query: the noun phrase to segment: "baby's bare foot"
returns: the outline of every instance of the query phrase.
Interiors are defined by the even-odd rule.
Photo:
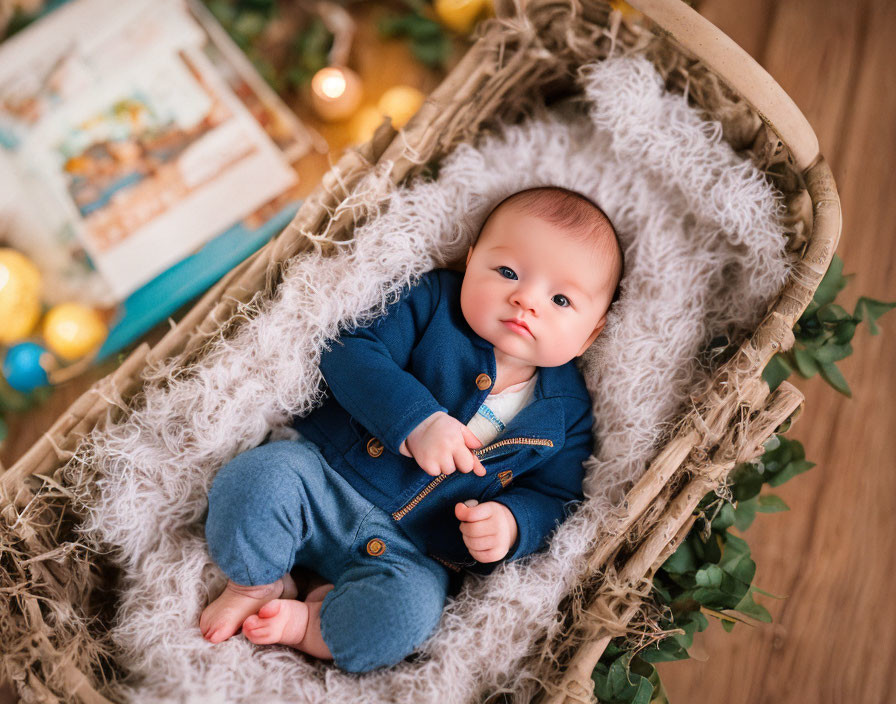
[[[305,636],[309,619],[309,607],[303,602],[296,600],[275,599],[263,605],[256,614],[248,616],[242,623],[242,631],[248,640],[256,644],[271,644],[275,643],[298,647]]]
[[[205,608],[200,617],[200,629],[204,638],[212,643],[219,643],[235,634],[247,616],[256,613],[262,605],[280,597],[291,598],[296,597],[296,587],[291,577],[287,574],[275,582],[267,585],[245,586],[229,581],[221,594]]]

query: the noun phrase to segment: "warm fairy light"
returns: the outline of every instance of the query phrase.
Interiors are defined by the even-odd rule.
[[[314,77],[314,81],[313,88],[325,96],[332,99],[340,97],[346,91],[346,80],[342,73],[339,69],[330,67],[320,70]]]
[[[362,95],[360,80],[354,72],[344,66],[330,66],[319,70],[311,80],[311,100],[313,108],[322,119],[335,121],[345,119],[352,115],[359,105]]]

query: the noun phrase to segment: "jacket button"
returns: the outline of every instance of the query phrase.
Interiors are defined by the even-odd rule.
[[[384,447],[381,441],[374,437],[369,440],[366,446],[369,455],[374,458],[381,456],[384,450]]]
[[[488,374],[482,373],[476,377],[476,383],[477,387],[481,390],[486,390],[492,386],[492,381]]]
[[[386,544],[380,539],[374,538],[367,542],[366,549],[367,553],[372,556],[378,556],[383,554],[386,549]]]

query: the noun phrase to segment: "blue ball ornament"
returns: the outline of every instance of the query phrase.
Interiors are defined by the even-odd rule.
[[[24,342],[10,347],[6,354],[2,367],[3,374],[9,386],[18,391],[28,393],[39,387],[49,385],[48,371],[45,365],[49,359],[49,354],[45,348],[33,342]]]

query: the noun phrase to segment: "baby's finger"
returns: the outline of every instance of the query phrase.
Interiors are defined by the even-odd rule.
[[[475,537],[465,536],[463,539],[465,544],[469,550],[483,551],[493,549],[496,545],[496,541],[495,536],[489,536]]]
[[[478,476],[486,476],[486,470],[479,459],[470,453],[474,460],[473,472]]]
[[[418,464],[424,472],[431,476],[438,476],[441,472],[441,470],[437,463],[430,460],[424,460],[422,461],[418,460]]]
[[[474,459],[470,452],[465,447],[454,450],[453,457],[456,468],[463,473],[468,473],[474,469]]]
[[[486,520],[492,516],[493,508],[487,503],[479,504],[473,507],[468,511],[464,521],[469,522],[474,522]]]
[[[462,425],[461,428],[465,444],[468,448],[475,449],[481,447],[482,443],[476,436],[466,425]]]
[[[493,548],[488,550],[470,550],[468,549],[472,557],[481,563],[490,563],[500,559],[499,551]]]
[[[476,537],[483,537],[496,534],[494,527],[486,521],[471,522],[461,522],[460,529],[465,536]]]
[[[449,454],[444,455],[440,458],[439,465],[442,473],[447,475],[453,473],[456,469],[453,456],[449,453]]]

